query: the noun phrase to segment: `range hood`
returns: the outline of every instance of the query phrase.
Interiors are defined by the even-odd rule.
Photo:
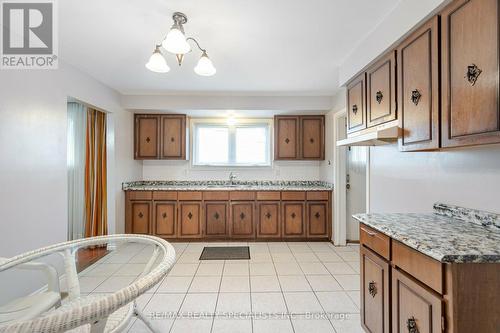
[[[394,143],[398,140],[399,134],[399,127],[395,124],[390,124],[390,126],[376,127],[361,131],[353,134],[346,139],[337,141],[337,146],[377,146],[390,144]]]

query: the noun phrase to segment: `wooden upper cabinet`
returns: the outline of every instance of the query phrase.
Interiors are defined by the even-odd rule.
[[[135,159],[186,159],[186,115],[169,115],[147,114],[135,114],[135,153],[134,155]]]
[[[411,278],[397,269],[392,269],[392,332],[396,333],[417,332],[442,332],[442,303],[440,298],[416,282]]]
[[[435,16],[407,38],[397,49],[398,63],[398,103],[399,121],[402,133],[399,139],[399,147],[401,151],[412,151],[438,149],[439,145],[439,58],[438,50],[439,45],[438,16]]]
[[[179,228],[178,237],[183,238],[200,238],[203,232],[202,228],[201,219],[202,211],[201,202],[196,202],[184,201],[179,203],[179,211],[178,215],[179,221]]]
[[[237,203],[231,203],[231,237],[236,238],[255,238],[254,221],[254,202],[239,202]]]
[[[448,147],[495,143],[500,142],[499,78],[499,4],[497,0],[458,0],[449,5],[441,12],[442,27],[442,147]]]
[[[135,159],[159,159],[159,139],[160,127],[159,120],[158,116],[148,115],[135,115]]]
[[[301,136],[301,143],[302,159],[324,159],[325,148],[324,145],[324,140],[325,120],[324,116],[304,116],[300,118]]]
[[[284,159],[299,159],[299,147],[298,143],[299,135],[299,117],[291,116],[275,116],[275,160]]]
[[[396,60],[394,51],[390,51],[387,55],[368,68],[366,75],[367,85],[367,127],[371,127],[380,124],[396,119],[396,114],[397,110],[396,105]]]
[[[228,202],[219,202],[205,202],[205,233],[207,237],[219,237],[226,236],[228,229],[227,224],[228,220],[227,216],[228,210]]]
[[[361,285],[360,289],[361,299],[361,323],[367,332],[378,333],[390,332],[390,308],[389,304],[390,300],[389,287],[390,283],[389,278],[389,263],[376,255],[365,247],[361,247],[360,251],[361,265]],[[430,331],[419,331],[422,332],[432,332]],[[407,331],[398,331],[402,333]]]
[[[161,144],[162,142],[161,155],[161,159],[186,159],[186,115],[166,115],[161,117]]]
[[[154,234],[158,236],[165,237],[176,237],[177,225],[176,227],[177,215],[176,201],[156,201],[154,204]]]
[[[367,125],[366,120],[366,75],[367,74],[363,73],[351,81],[347,86],[347,133],[352,133],[366,128]]]

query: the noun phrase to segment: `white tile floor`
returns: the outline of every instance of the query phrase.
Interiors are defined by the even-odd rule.
[[[148,315],[155,314],[154,322],[165,332],[227,333],[250,332],[258,333],[307,332],[362,333],[359,321],[359,246],[335,247],[327,242],[270,242],[266,243],[173,243],[177,254],[177,261],[163,281],[138,299],[138,305]],[[150,255],[151,248],[136,244],[127,244],[80,273],[81,288],[83,293],[107,293],[112,292],[132,282],[141,272]],[[198,261],[204,246],[226,246],[249,245],[251,254],[251,260]],[[129,326],[128,332],[149,332],[142,323],[134,319]]]

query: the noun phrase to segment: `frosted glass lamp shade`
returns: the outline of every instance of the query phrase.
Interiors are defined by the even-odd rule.
[[[165,39],[162,43],[163,48],[164,48],[169,52],[175,54],[185,54],[191,51],[191,46],[187,43],[186,38],[183,32],[176,27],[172,27]]]
[[[151,56],[147,64],[145,65],[148,70],[159,73],[164,73],[169,72],[170,69],[165,59],[157,47]]]
[[[216,69],[207,54],[204,52],[194,69],[195,73],[201,76],[211,76],[215,74],[216,73]]]

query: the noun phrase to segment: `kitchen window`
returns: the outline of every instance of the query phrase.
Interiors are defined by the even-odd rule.
[[[271,151],[270,128],[270,120],[248,120],[244,121],[240,120],[238,124],[232,125],[215,121],[209,121],[195,120],[193,127],[193,165],[198,166],[269,166],[271,163],[270,155]]]

